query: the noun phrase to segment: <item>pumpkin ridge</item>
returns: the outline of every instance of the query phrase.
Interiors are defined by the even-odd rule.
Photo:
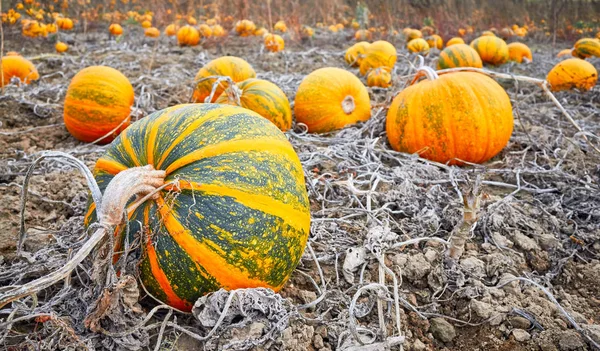
[[[147,135],[146,137],[148,141],[147,154],[146,156],[148,163],[154,166],[154,155],[156,147],[156,138],[158,134],[159,128],[164,123],[170,118],[172,113],[178,109],[177,106],[178,105],[168,108],[157,118],[153,122],[152,127],[147,130]],[[159,160],[155,168],[160,169],[161,164]]]
[[[101,157],[97,162],[94,168],[94,171],[99,170],[101,170],[111,174],[114,175],[118,174],[119,172],[124,170],[128,168],[128,166],[126,166],[120,163],[115,160],[104,158],[106,157]]]
[[[125,151],[132,161],[135,167],[142,166],[142,165],[135,150],[132,145],[131,140],[128,134],[129,129],[125,129],[121,137],[121,141]]]

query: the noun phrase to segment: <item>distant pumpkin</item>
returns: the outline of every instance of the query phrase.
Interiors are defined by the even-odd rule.
[[[367,47],[363,60],[361,61],[359,70],[361,75],[366,75],[369,70],[380,67],[386,67],[393,68],[396,62],[397,58],[396,48],[393,45],[386,41],[375,41]]]
[[[274,30],[278,32],[285,33],[287,32],[287,27],[284,21],[278,21],[274,26]]]
[[[114,23],[109,26],[109,32],[114,36],[119,36],[123,34],[123,28],[118,24]]]
[[[476,51],[471,47],[465,44],[457,44],[450,46],[441,51],[438,61],[437,70],[461,67],[467,67],[482,68],[483,64],[481,59]]]
[[[372,34],[371,32],[364,29],[360,29],[362,30],[357,30],[354,36],[355,40],[360,41],[372,40]]]
[[[178,28],[175,23],[174,25],[173,23],[171,24],[169,24],[165,29],[165,35],[170,36],[175,36],[177,33]]]
[[[68,46],[66,43],[58,41],[55,45],[55,49],[57,53],[63,53],[67,51],[69,47]]]
[[[22,84],[28,84],[33,81],[39,79],[39,74],[32,62],[24,58],[18,54],[14,55],[6,56],[2,58],[2,81],[0,81],[0,87],[4,86],[9,84],[12,78],[18,78]]]
[[[205,102],[205,99],[210,96],[213,88],[213,84],[216,82],[216,78],[207,78],[214,76],[225,76],[229,77],[236,83],[243,81],[247,79],[256,77],[256,73],[250,64],[244,60],[240,58],[232,56],[223,56],[209,62],[200,69],[195,78],[196,86],[192,99],[196,102],[201,103]],[[221,83],[214,92],[213,99],[209,102],[215,102],[217,98],[221,95],[227,85],[226,83]]]
[[[129,117],[134,98],[134,90],[128,79],[118,70],[104,66],[92,66],[79,71],[72,79],[67,90],[64,105],[64,122],[69,133],[79,140],[86,142],[92,142],[109,133],[120,125],[120,127],[98,143],[105,144],[110,142],[130,124]]]
[[[384,67],[380,67],[370,71],[367,76],[367,85],[370,87],[376,87],[387,88],[392,85],[392,77],[389,68]]]
[[[516,42],[508,44],[509,54],[509,60],[514,61],[521,64],[524,60],[526,64],[527,63],[532,62],[533,58],[532,57],[532,53],[529,47],[522,43]]]
[[[177,32],[177,40],[179,46],[193,46],[198,45],[200,39],[200,35],[197,29],[189,25],[182,26]]]
[[[221,25],[217,24],[216,24],[211,27],[212,31],[212,35],[215,37],[222,37],[226,35],[226,33],[224,29]]]
[[[426,40],[430,48],[435,48],[441,51],[444,45],[443,40],[439,35],[434,34],[430,36],[426,39]]]
[[[557,55],[557,59],[558,58],[566,56],[572,56],[572,49],[563,49],[565,50],[561,50]]]
[[[160,35],[160,31],[155,27],[145,28],[144,35],[147,37],[154,38],[158,38]]]
[[[577,55],[577,57],[583,58],[587,58],[593,56],[600,57],[600,39],[592,38],[582,38],[577,41],[574,46],[574,51]]]
[[[142,28],[146,29],[152,27],[152,25],[150,21],[146,20],[141,23]]]
[[[344,58],[347,64],[352,67],[358,67],[364,57],[366,50],[370,45],[367,41],[363,41],[355,44],[348,48],[345,53]]]
[[[420,30],[412,29],[411,30],[407,32],[407,42],[411,42],[410,41],[415,39],[422,38],[423,36],[421,31]]]
[[[60,18],[56,20],[56,23],[61,30],[71,30],[73,27],[73,21],[69,18]]]
[[[284,47],[285,49],[285,44],[284,39],[280,36],[276,34],[269,34],[265,36],[264,41],[264,45],[267,50],[273,52],[278,52],[283,51]]]
[[[321,133],[333,131],[355,123],[368,120],[371,116],[369,95],[366,88],[354,74],[339,68],[328,67],[315,70],[304,78],[297,91],[294,106],[294,111],[297,122],[304,123],[308,128],[309,132]]]
[[[475,49],[481,58],[483,62],[493,65],[499,65],[503,64],[507,62],[509,58],[509,52],[508,47],[505,41],[500,38],[493,36],[482,36],[477,38],[471,42],[470,46]]]
[[[584,60],[576,58],[571,58],[560,62],[551,69],[547,76],[547,80],[550,85],[552,91],[560,91],[573,89],[575,88],[584,91],[591,90],[595,85],[598,79],[598,73],[595,67],[590,63]]]
[[[425,40],[421,38],[411,40],[407,45],[407,50],[408,48],[409,52],[421,54],[425,55],[429,53],[430,47],[426,40]]]
[[[446,47],[447,47],[458,44],[465,44],[464,40],[462,38],[458,37],[453,37],[446,43]]]

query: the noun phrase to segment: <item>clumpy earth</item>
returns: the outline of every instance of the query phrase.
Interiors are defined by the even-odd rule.
[[[559,92],[555,96],[584,131],[578,131],[536,85],[503,79],[514,109],[515,127],[508,146],[497,156],[482,166],[451,167],[392,151],[385,138],[385,114],[393,96],[410,82],[417,59],[406,52],[402,39],[391,38],[400,52],[393,89],[370,89],[373,116],[369,121],[326,135],[310,135],[298,124],[287,134],[304,166],[312,214],[310,245],[296,271],[279,295],[263,290],[239,291],[232,296],[223,291],[199,300],[193,314],[178,313],[159,306],[135,282],[135,261],[107,291],[90,275],[97,255],[88,257],[67,280],[0,309],[0,341],[6,349],[129,349],[194,350],[198,349],[313,350],[342,349],[372,342],[399,350],[397,335],[405,336],[404,350],[591,350],[600,340],[600,156],[585,139],[600,146],[600,86],[589,92]],[[37,165],[30,180],[24,214],[25,233],[22,250],[18,253],[22,185],[27,171],[43,150],[59,150],[75,156],[92,169],[104,147],[82,144],[68,134],[62,121],[62,104],[69,81],[78,70],[91,65],[107,65],[120,70],[130,79],[136,94],[134,120],[163,108],[190,101],[195,73],[207,61],[226,54],[246,58],[260,77],[280,85],[291,102],[303,77],[321,66],[345,67],[343,51],[352,42],[344,35],[318,34],[314,41],[287,42],[284,54],[265,53],[258,38],[229,38],[223,43],[205,42],[202,47],[178,48],[173,38],[161,38],[157,45],[133,31],[119,41],[109,40],[106,34],[93,32],[63,38],[72,46],[67,55],[54,55],[51,41],[22,43],[13,32],[6,34],[5,50],[17,50],[34,61],[42,78],[29,86],[7,86],[0,98],[0,287],[19,285],[60,268],[89,237],[82,225],[88,194],[85,178],[68,162],[48,158]],[[461,196],[478,186],[480,201],[477,224],[470,229],[464,252],[458,261],[447,259],[445,241],[455,235],[462,221],[464,205]],[[527,65],[507,64],[490,70],[542,79],[558,60],[549,45],[531,39],[535,62]],[[222,321],[218,321],[229,296],[232,300]],[[437,54],[432,53],[424,63],[434,65]]]

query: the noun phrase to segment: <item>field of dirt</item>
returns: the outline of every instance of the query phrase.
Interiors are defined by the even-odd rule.
[[[411,80],[416,57],[408,55],[402,38],[389,40],[400,50],[393,89],[371,89],[372,119],[330,134],[312,135],[299,126],[287,133],[304,166],[312,213],[310,245],[289,282],[278,296],[267,290],[247,290],[232,296],[223,291],[206,298],[191,316],[160,307],[131,281],[122,282],[128,288],[111,287],[118,301],[96,318],[97,327],[84,323],[102,292],[89,274],[94,263],[94,254],[80,264],[70,278],[32,296],[20,299],[0,309],[0,348],[11,350],[101,349],[114,350],[223,350],[350,350],[400,349],[398,336],[405,336],[403,350],[591,350],[600,343],[600,155],[589,143],[600,148],[600,85],[588,92],[562,92],[555,95],[583,131],[577,130],[537,86],[523,82],[501,81],[513,102],[515,125],[509,145],[486,165],[452,167],[392,151],[385,137],[386,108],[395,94]],[[209,60],[226,54],[246,58],[260,77],[278,84],[292,101],[302,78],[317,68],[332,66],[345,68],[343,52],[352,43],[345,35],[319,34],[314,40],[300,43],[287,42],[284,54],[264,53],[259,38],[228,38],[224,43],[205,43],[205,47],[178,48],[173,38],[162,37],[157,44],[135,32],[116,42],[103,33],[78,34],[65,39],[72,46],[68,55],[56,55],[50,42],[27,40],[5,32],[4,51],[17,51],[33,60],[42,78],[28,86],[9,85],[0,96],[0,292],[56,270],[89,238],[82,225],[88,194],[85,179],[70,162],[49,159],[38,164],[30,180],[24,215],[26,234],[22,251],[17,255],[22,187],[28,168],[45,149],[71,153],[91,168],[105,147],[80,143],[65,130],[61,108],[69,80],[83,67],[106,64],[123,72],[135,88],[135,120],[163,108],[190,101],[195,73]],[[461,196],[479,187],[478,218],[459,261],[447,260],[445,243],[462,223],[464,203]],[[534,62],[527,65],[507,64],[490,70],[542,79],[557,61],[550,45],[526,41],[534,51]],[[425,59],[426,64],[435,65],[436,53]],[[227,300],[232,305],[217,322]],[[596,68],[600,68],[600,59],[591,59]],[[379,348],[367,348],[373,341]]]

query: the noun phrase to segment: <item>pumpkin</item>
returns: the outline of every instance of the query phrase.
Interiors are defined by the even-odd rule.
[[[160,31],[155,27],[149,27],[151,28],[146,28],[144,31],[144,35],[147,37],[154,38],[158,38],[160,35]]]
[[[508,47],[505,41],[500,38],[493,36],[482,36],[478,38],[471,42],[470,46],[475,49],[481,58],[483,62],[493,65],[500,65],[508,61],[509,57],[509,52]]]
[[[259,36],[263,37],[268,34],[269,34],[266,28],[262,27],[255,30],[254,29],[253,35],[255,36]]]
[[[144,20],[141,24],[142,28],[146,29],[152,27],[152,25],[150,21],[146,20]]]
[[[363,29],[356,31],[354,36],[355,40],[360,41],[372,40],[372,34],[370,31]]]
[[[222,288],[229,289],[264,287],[279,291],[289,278],[303,254],[310,230],[310,211],[303,170],[297,155],[284,134],[270,122],[251,111],[240,107],[214,104],[190,104],[174,106],[154,113],[134,123],[112,143],[94,167],[94,175],[102,193],[110,182],[121,171],[141,165],[149,165],[166,172],[165,183],[176,182],[161,190],[154,199],[149,199],[128,214],[128,224],[116,226],[114,263],[118,263],[126,238],[132,243],[136,234],[140,235],[141,245],[139,276],[145,290],[155,299],[183,311],[189,311],[199,297]],[[85,218],[86,227],[96,221],[95,206],[91,200]]]
[[[367,85],[370,87],[376,87],[387,88],[392,85],[392,79],[390,69],[385,67],[381,67],[370,71],[367,77]]]
[[[256,28],[256,26],[252,21],[246,20],[241,20],[236,23],[235,28],[236,33],[241,36],[244,37],[248,36],[253,35]]]
[[[566,56],[572,56],[572,49],[563,49],[565,50],[561,50],[557,55],[557,59],[558,58]]]
[[[516,42],[508,44],[509,54],[509,60],[514,61],[521,64],[524,60],[526,63],[532,62],[532,54],[530,48],[526,45],[522,43]]]
[[[200,39],[200,35],[197,29],[189,25],[182,26],[177,32],[177,40],[179,46],[193,46],[198,45]]]
[[[198,27],[198,31],[201,37],[206,38],[208,38],[212,36],[212,29],[206,24],[202,24]]]
[[[430,26],[425,26],[420,29],[422,35],[427,36],[431,36],[435,33],[435,29]]]
[[[197,24],[197,20],[192,16],[189,16],[187,19],[187,23],[192,26],[195,26]]]
[[[428,78],[401,91],[394,99],[388,111],[386,122],[386,130],[390,144],[394,150],[409,153],[419,152],[420,156],[433,161],[452,164],[460,164],[460,160],[475,163],[483,163],[497,154],[506,146],[513,129],[513,115],[510,100],[504,89],[492,79],[483,74],[471,72],[458,72],[445,74],[439,76],[430,68],[424,67]]]
[[[467,32],[466,29],[462,28],[459,28],[457,32],[457,33],[460,37],[464,37],[465,36]]]
[[[443,39],[438,35],[435,34],[430,36],[426,40],[430,48],[437,48],[438,50],[442,50],[443,46],[444,46]]]
[[[69,18],[61,18],[57,19],[56,23],[61,30],[71,30],[73,27],[73,21]]]
[[[226,33],[224,29],[221,25],[215,24],[217,25],[213,25],[211,29],[212,29],[212,35],[215,37],[222,37],[226,35]]]
[[[314,30],[312,27],[308,26],[302,26],[301,33],[301,38],[304,39],[312,38],[314,35]]]
[[[511,28],[505,27],[500,32],[500,37],[505,40],[507,40],[514,36],[515,34]]]
[[[55,49],[57,53],[62,53],[67,51],[68,50],[68,46],[66,43],[58,41],[55,45]]]
[[[177,33],[178,28],[175,23],[174,25],[173,23],[171,24],[169,24],[165,29],[165,35],[170,36],[175,36]]]
[[[279,52],[283,50],[285,46],[284,40],[281,36],[274,34],[269,34],[264,37],[264,45],[267,50],[273,52]]]
[[[86,142],[92,142],[104,136],[120,125],[120,127],[110,135],[98,143],[104,144],[110,142],[123,130],[129,125],[129,117],[134,98],[134,90],[128,79],[116,69],[104,66],[92,66],[79,71],[72,79],[67,91],[64,104],[64,122],[69,133],[79,140]]]
[[[360,64],[365,54],[367,49],[371,45],[367,42],[363,41],[355,44],[348,48],[344,56],[346,63],[352,67],[356,67],[360,66]]]
[[[469,67],[482,68],[483,64],[481,59],[476,51],[471,47],[465,44],[456,44],[442,50],[439,57],[437,65],[437,69],[444,69],[460,67]]]
[[[114,23],[109,26],[109,30],[110,34],[114,36],[118,36],[122,35],[123,31],[123,28],[118,24]]]
[[[12,51],[10,51],[6,53],[5,56],[21,56],[18,52]]]
[[[196,86],[192,99],[193,101],[201,103],[211,94],[216,78],[207,78],[213,76],[225,76],[229,77],[236,83],[243,81],[249,78],[255,78],[256,74],[254,70],[248,62],[240,58],[232,56],[224,56],[213,60],[208,63],[200,69],[195,78]],[[214,102],[222,93],[225,90],[223,84],[219,84],[210,102]]]
[[[488,36],[495,37],[496,35],[491,31],[486,31],[482,32],[481,36],[483,37]]]
[[[283,131],[290,130],[292,123],[292,115],[289,100],[283,91],[276,85],[268,81],[254,78],[250,78],[236,84],[229,85],[216,101],[216,103],[235,105],[241,106],[257,113],[270,121]]]
[[[16,55],[12,54],[2,58],[2,81],[0,81],[0,87],[10,84],[12,78],[18,78],[22,84],[28,84],[33,81],[39,79],[39,74],[32,62],[15,53]]]
[[[375,41],[367,47],[364,58],[361,62],[359,70],[361,75],[365,75],[371,69],[382,67],[386,67],[393,68],[397,59],[396,49],[393,45],[386,41]]]
[[[279,32],[283,33],[287,32],[287,27],[284,21],[278,21],[274,26],[274,30]]]
[[[593,56],[600,57],[600,40],[593,38],[582,38],[577,41],[574,46],[574,50],[579,58],[587,58]]]
[[[571,58],[560,62],[551,69],[547,76],[547,80],[550,85],[552,91],[557,91],[568,90],[576,88],[580,90],[585,91],[592,89],[595,85],[598,79],[598,72],[592,64],[584,60],[576,58]]]
[[[416,53],[428,54],[430,47],[427,42],[424,39],[420,38],[419,38],[411,40],[407,45],[407,49],[411,52]]]
[[[423,36],[421,31],[416,29],[412,29],[408,32],[407,37],[407,42],[409,42],[415,39],[422,38],[422,36]]]
[[[328,27],[329,31],[330,31],[334,33],[337,33],[339,29],[338,28],[336,25],[331,25]]]
[[[294,112],[297,122],[304,123],[308,128],[309,132],[323,133],[332,131],[357,122],[368,120],[371,116],[369,95],[366,88],[355,75],[345,70],[331,67],[326,67],[314,71],[305,77],[298,88],[295,99]]]
[[[465,44],[464,40],[462,38],[458,37],[453,37],[446,43],[446,47],[447,47],[458,44]]]

